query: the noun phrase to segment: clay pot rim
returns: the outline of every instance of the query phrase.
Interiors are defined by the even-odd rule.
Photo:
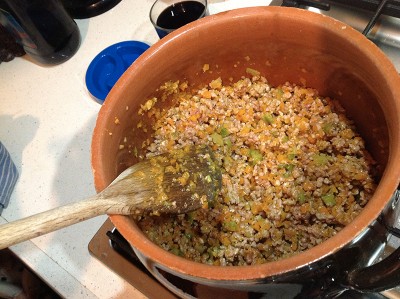
[[[399,171],[395,164],[395,160],[400,161],[400,129],[399,120],[396,118],[397,123],[393,125],[399,130],[389,130],[390,146],[390,154],[387,166],[377,189],[370,202],[355,220],[336,235],[316,246],[292,257],[260,265],[227,267],[207,265],[191,261],[174,255],[162,249],[146,238],[128,216],[111,215],[110,218],[113,223],[122,234],[138,251],[143,252],[146,257],[166,268],[171,269],[183,275],[190,275],[206,279],[214,279],[222,281],[236,281],[263,278],[288,272],[313,263],[337,251],[354,240],[358,236],[377,218],[389,201],[399,183]],[[299,9],[278,7],[259,7],[255,8],[244,8],[226,12],[204,18],[175,31],[152,46],[135,62],[135,66],[128,69],[113,88],[100,111],[94,132],[92,143],[92,164],[95,180],[95,185],[98,192],[107,186],[102,173],[102,163],[100,155],[102,143],[101,139],[103,134],[107,116],[117,104],[114,100],[123,94],[124,86],[135,73],[145,65],[147,60],[176,39],[182,39],[200,26],[204,31],[209,26],[217,26],[222,23],[231,22],[238,18],[244,19],[260,16],[280,17],[291,18],[291,21],[297,20],[312,26],[322,26],[331,33],[339,36],[350,43],[364,47],[362,51],[370,60],[379,65],[379,69],[390,87],[394,97],[400,99],[400,79],[393,65],[380,49],[358,32],[341,22],[325,16]],[[400,104],[398,100],[392,108],[400,116]]]

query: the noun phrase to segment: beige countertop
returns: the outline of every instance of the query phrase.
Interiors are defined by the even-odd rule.
[[[111,10],[99,16],[88,19],[76,20],[81,33],[82,41],[78,52],[68,61],[60,65],[49,67],[38,66],[24,57],[0,65],[0,139],[9,151],[19,171],[20,176],[7,209],[2,212],[1,222],[11,221],[84,198],[95,193],[90,162],[90,146],[92,133],[100,106],[91,96],[85,87],[85,73],[92,59],[102,50],[112,44],[127,40],[137,40],[151,44],[159,40],[147,16],[153,0],[127,0],[121,2]],[[90,255],[87,247],[89,242],[106,218],[102,216],[23,243],[9,248],[15,253],[31,268],[60,294],[67,298],[145,298],[139,292]]]

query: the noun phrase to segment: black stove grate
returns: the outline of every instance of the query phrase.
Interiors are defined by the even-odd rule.
[[[366,36],[374,26],[380,15],[386,15],[397,18],[400,17],[400,0],[333,0],[283,0],[281,6],[298,7],[312,7],[323,10],[329,11],[332,5],[337,5],[353,9],[363,10],[372,14],[368,23],[362,32]]]
[[[323,1],[333,4],[339,4],[353,8],[363,9],[372,12],[376,12],[379,6],[385,0],[337,0],[333,1],[329,0],[330,1]],[[396,17],[400,17],[400,0],[388,0],[385,4],[381,11],[381,14]]]
[[[343,0],[282,0],[282,6],[300,7],[303,6],[313,7],[324,10],[329,10],[331,5],[338,5],[346,6],[352,9],[360,9],[368,11],[375,13],[378,9],[381,3],[385,2],[380,13],[381,14],[396,17],[400,17],[400,0]]]
[[[229,290],[223,290],[211,287],[205,287],[188,281],[165,272],[163,272],[164,277],[171,283],[193,298],[201,299],[202,298],[210,298],[210,294],[213,294],[222,299],[234,298],[259,299],[266,299],[266,294],[260,293],[249,292]],[[156,280],[139,260],[129,243],[119,232],[115,227],[114,229],[107,231],[106,234],[110,242],[111,248],[125,258],[130,263],[134,265],[146,275]],[[340,299],[388,299],[380,293],[372,293],[364,294],[349,290],[341,294],[333,297]],[[300,298],[309,298],[311,297],[306,295]]]

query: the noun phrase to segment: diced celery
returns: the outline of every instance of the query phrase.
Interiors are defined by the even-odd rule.
[[[272,124],[275,120],[275,118],[272,114],[268,113],[267,113],[263,115],[262,118],[264,122],[268,124]]]
[[[279,168],[287,170],[286,171],[283,175],[284,177],[288,177],[290,176],[292,172],[295,167],[295,165],[293,164],[286,163],[288,164],[281,164],[277,167]]]
[[[285,167],[284,167],[287,171],[292,172],[295,166],[294,164],[285,164]]]
[[[334,124],[330,122],[326,122],[328,123],[324,123],[324,126],[323,124],[322,128],[324,132],[324,133],[329,134],[331,133],[334,127]]]
[[[273,131],[271,131],[271,135],[276,138],[279,136],[279,132],[275,130]]]
[[[178,248],[175,247],[171,249],[171,252],[175,255],[179,256],[183,256],[183,252]]]
[[[318,166],[323,166],[329,163],[330,157],[328,155],[321,153],[318,154],[314,154],[312,157],[313,162]]]
[[[294,160],[296,157],[297,159],[297,157],[299,153],[296,147],[294,147],[289,151],[288,152],[287,156],[289,160]]]
[[[306,195],[303,191],[299,193],[297,197],[297,199],[300,204],[304,204],[306,202],[307,198],[306,199]]]
[[[224,223],[223,221],[223,226],[227,231],[231,231],[233,232],[238,230],[238,224],[234,221],[225,221]]]
[[[252,163],[255,164],[261,161],[262,161],[263,157],[263,156],[260,151],[259,151],[255,149],[250,149],[249,151],[249,155]]]
[[[321,197],[323,201],[326,206],[331,207],[335,205],[336,204],[335,195],[330,193],[330,194],[323,195],[322,197]]]
[[[247,73],[253,76],[257,76],[260,75],[260,72],[254,69],[250,68],[246,68],[246,73]]]
[[[284,92],[281,88],[277,88],[276,91],[276,95],[279,100],[283,97]]]
[[[212,141],[216,144],[220,146],[223,146],[224,145],[224,141],[222,136],[219,134],[215,132],[211,134]]]
[[[227,128],[223,127],[221,127],[220,131],[220,135],[224,138],[228,136],[230,134]]]
[[[229,138],[225,138],[224,141],[224,142],[228,148],[229,150],[232,146],[232,142]]]

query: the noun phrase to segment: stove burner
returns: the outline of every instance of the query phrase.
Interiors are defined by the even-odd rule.
[[[349,8],[354,9],[359,9],[371,12],[375,12],[379,10],[384,15],[396,17],[400,17],[400,0],[282,0],[282,6],[286,6],[297,7],[305,6],[312,7],[324,10],[329,10],[331,5],[343,5]],[[383,6],[380,8],[378,7]]]
[[[107,231],[106,235],[110,240],[110,244],[112,248],[126,259],[131,263],[135,264],[140,269],[148,274],[151,274],[148,271],[140,261],[137,256],[134,252],[129,244],[123,237],[115,227],[112,231]]]
[[[382,2],[385,2],[384,7],[382,10],[382,14],[395,17],[400,17],[400,1],[398,0],[391,0],[387,1],[383,0],[335,0],[333,1],[328,1],[326,2],[337,3],[342,4],[350,7],[355,8],[361,9],[372,12],[375,12],[379,6]]]
[[[344,1],[338,0],[334,1],[312,0],[283,0],[281,6],[298,7],[311,7],[319,9],[326,11],[330,11],[331,3],[338,3],[353,9],[360,9],[374,12],[374,15],[370,19],[368,23],[362,32],[366,37],[374,26],[381,14],[384,14],[392,16],[398,17],[400,13],[400,1],[391,1],[397,3],[389,3],[389,0],[384,0],[377,2],[375,7],[375,1],[366,0],[358,1],[360,0],[350,1],[348,0]]]
[[[328,11],[330,8],[330,4],[328,3],[323,2],[319,0],[283,0],[282,5],[280,6],[295,7],[308,6]]]

